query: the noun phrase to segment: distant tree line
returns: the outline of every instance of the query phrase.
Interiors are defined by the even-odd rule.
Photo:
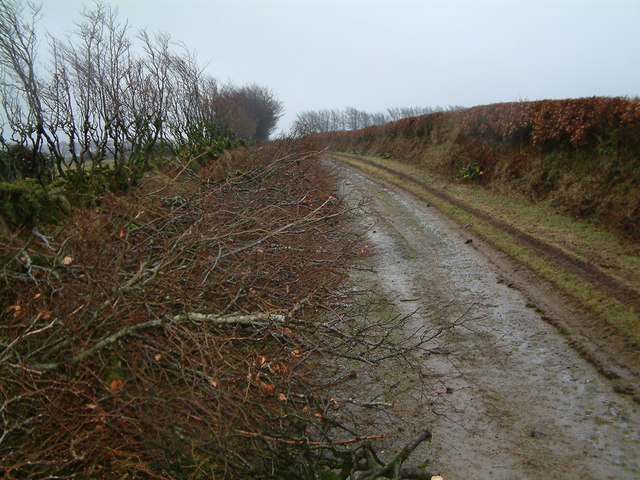
[[[460,110],[462,106],[450,106],[446,108],[440,107],[399,107],[389,108],[384,112],[371,113],[350,107],[342,109],[307,111],[298,114],[292,126],[292,130],[295,134],[306,135],[314,133],[344,130],[356,130],[374,125],[378,125],[410,117],[418,116],[446,110]]]
[[[191,146],[202,147],[221,138],[238,138],[260,142],[268,139],[283,111],[283,106],[268,88],[253,84],[245,86],[223,85],[205,72],[195,55],[182,45],[174,43],[167,33],[151,34],[142,29],[132,38],[130,25],[118,17],[117,10],[99,1],[83,10],[73,32],[63,40],[47,35],[49,50],[47,62],[36,61],[38,39],[36,27],[40,9],[38,5],[22,0],[0,0],[0,139],[4,177],[31,177],[40,179],[55,172],[63,176],[72,169],[84,169],[88,165],[99,165],[106,159],[112,159],[115,169],[147,162],[152,152],[182,149]]]

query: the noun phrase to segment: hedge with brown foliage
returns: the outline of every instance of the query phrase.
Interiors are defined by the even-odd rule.
[[[330,149],[338,151],[355,151],[409,162],[420,165],[435,174],[459,181],[463,170],[478,166],[485,174],[475,180],[491,188],[522,193],[534,200],[548,200],[561,209],[577,217],[592,218],[627,235],[640,239],[640,144],[640,99],[593,97],[577,99],[501,103],[448,112],[440,112],[349,132],[345,131],[320,134],[314,137]]]

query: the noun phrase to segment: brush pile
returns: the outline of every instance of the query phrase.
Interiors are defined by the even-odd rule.
[[[353,456],[346,465],[332,453],[349,444],[357,452],[365,439],[328,421],[317,369],[341,355],[364,359],[372,351],[378,356],[397,347],[379,342],[390,326],[356,325],[355,317],[366,315],[365,306],[344,314],[347,297],[340,292],[348,266],[362,246],[346,224],[350,215],[331,191],[330,180],[308,153],[278,154],[269,151],[221,180],[205,168],[196,174],[181,166],[148,176],[132,196],[105,195],[97,208],[77,211],[61,229],[14,233],[1,241],[3,294],[0,332],[0,472],[6,478],[313,478],[312,470],[359,467]]]

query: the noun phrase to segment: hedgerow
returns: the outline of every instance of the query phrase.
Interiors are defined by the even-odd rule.
[[[440,112],[358,130],[323,133],[314,136],[319,142],[336,151],[357,151],[419,164],[433,173],[453,180],[474,181],[491,188],[522,193],[534,200],[549,201],[573,216],[592,219],[635,238],[640,238],[640,198],[632,192],[640,190],[640,99],[593,97],[576,99],[502,103],[446,112]],[[467,169],[471,166],[484,174],[470,175]]]

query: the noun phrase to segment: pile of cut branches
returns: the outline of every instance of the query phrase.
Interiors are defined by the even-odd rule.
[[[339,470],[344,479],[366,469],[370,478],[402,478],[402,457],[388,465],[377,460],[366,438],[328,419],[317,372],[318,358],[384,356],[401,353],[397,344],[378,341],[388,333],[390,325],[359,325],[334,312],[344,297],[337,293],[359,241],[345,225],[348,214],[333,193],[327,175],[312,161],[315,155],[302,153],[279,155],[266,151],[234,173],[219,180],[205,168],[197,174],[182,166],[149,176],[132,196],[105,195],[97,208],[77,211],[62,229],[15,233],[1,242],[3,292],[0,337],[0,473],[9,478],[315,478],[320,470]]]

